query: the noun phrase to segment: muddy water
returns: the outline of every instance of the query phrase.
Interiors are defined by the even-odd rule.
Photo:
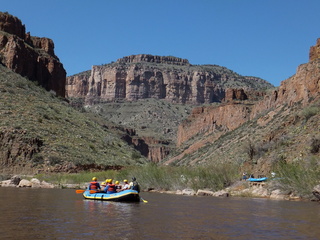
[[[263,199],[194,197],[151,193],[142,193],[141,196],[149,203],[121,203],[84,200],[81,194],[76,194],[75,190],[45,189],[0,188],[0,239],[131,239],[244,239],[320,239],[320,204],[313,202],[300,202],[278,201]]]

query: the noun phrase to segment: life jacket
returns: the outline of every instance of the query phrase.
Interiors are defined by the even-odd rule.
[[[111,192],[116,192],[116,188],[115,184],[108,184],[108,190],[106,191]]]
[[[94,181],[92,181],[91,183],[90,181],[90,185],[89,189],[92,190],[97,190],[98,188],[98,182]]]

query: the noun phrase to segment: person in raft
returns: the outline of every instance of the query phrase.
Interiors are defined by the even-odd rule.
[[[138,182],[137,182],[135,177],[132,177],[132,182],[130,182],[129,187],[130,188],[133,190],[136,190],[139,194],[140,190],[140,187]]]
[[[103,191],[106,186],[106,182],[101,182],[100,187],[101,185],[101,191]]]
[[[131,188],[130,187],[127,179],[126,179],[122,181],[124,182],[124,183],[122,187],[122,190],[126,190]]]
[[[119,192],[121,191],[122,186],[121,186],[119,181],[116,181],[115,184],[116,191]]]
[[[116,188],[115,184],[112,183],[113,180],[111,179],[107,179],[107,184],[104,190],[105,193],[109,194],[116,193]]]
[[[95,177],[93,177],[92,180],[89,185],[88,189],[91,190],[96,190],[96,191],[101,189],[100,184],[97,182],[97,178]]]

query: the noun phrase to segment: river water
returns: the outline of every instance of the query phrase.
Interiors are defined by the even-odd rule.
[[[81,194],[76,194],[75,190],[65,189],[36,189],[14,188],[0,188],[0,239],[12,239],[16,240],[23,239],[59,239],[63,240],[76,239],[148,239],[152,240],[161,239],[281,239],[320,239],[320,204],[315,202],[300,202],[280,201],[264,199],[232,198],[195,197],[153,193],[141,193],[141,196],[149,203],[124,203],[84,200]]]

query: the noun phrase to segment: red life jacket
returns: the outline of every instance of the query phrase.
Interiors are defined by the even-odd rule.
[[[90,188],[89,186],[90,190],[97,190],[98,188],[97,182],[96,181],[92,181],[91,183],[90,181]]]
[[[116,191],[116,187],[115,184],[108,184],[108,190],[106,191],[110,192],[108,191],[112,192],[115,192]]]

